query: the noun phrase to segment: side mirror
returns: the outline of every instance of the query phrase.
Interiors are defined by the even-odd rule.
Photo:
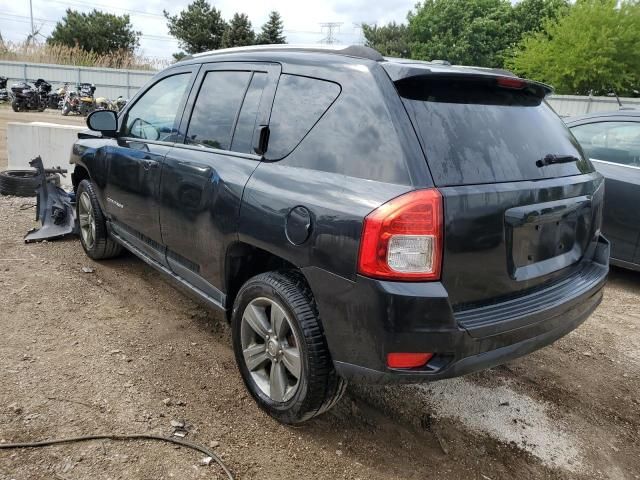
[[[96,110],[87,117],[87,125],[90,130],[100,132],[108,136],[115,136],[118,128],[117,123],[117,113],[109,110]]]

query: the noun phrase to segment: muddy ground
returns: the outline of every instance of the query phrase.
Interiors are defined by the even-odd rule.
[[[421,386],[374,388],[351,387],[336,409],[300,427],[281,426],[261,412],[246,394],[233,360],[228,326],[222,316],[199,305],[166,283],[157,273],[131,255],[99,263],[89,260],[76,239],[27,245],[21,239],[34,224],[33,199],[0,196],[0,442],[27,441],[99,433],[172,433],[171,420],[185,420],[190,428],[186,438],[215,449],[239,479],[509,479],[513,478],[588,479],[640,479],[640,274],[613,269],[602,306],[584,325],[552,346],[501,367],[467,377]],[[200,466],[203,455],[162,443],[98,441],[32,450],[0,450],[0,479],[160,479],[223,478],[216,466]],[[5,121],[60,120],[59,114],[16,114],[0,108],[0,131],[5,129]],[[0,134],[0,169],[6,168],[4,130]],[[79,118],[64,121],[82,123]]]

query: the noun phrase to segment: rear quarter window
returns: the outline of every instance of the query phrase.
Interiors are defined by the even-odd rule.
[[[270,130],[270,136],[267,157],[272,160],[277,160],[285,157],[295,148],[310,131],[340,94],[340,86],[333,82],[297,75],[283,74],[280,78],[275,97],[269,124]]]
[[[540,97],[530,91],[501,88],[488,81],[445,79],[440,80],[408,79],[396,85],[425,151],[430,171],[437,186],[465,185],[534,180],[574,175],[594,171],[590,162],[584,158],[581,148],[559,117]],[[538,167],[535,162],[548,154],[576,156],[580,161]]]

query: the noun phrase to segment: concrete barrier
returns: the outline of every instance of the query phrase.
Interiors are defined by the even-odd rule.
[[[42,157],[45,168],[51,168],[59,166],[70,170],[66,178],[61,178],[61,186],[71,186],[71,169],[69,163],[70,155],[73,143],[77,140],[77,133],[87,128],[82,126],[64,125],[42,122],[21,123],[17,122],[8,122],[7,127],[7,141],[8,169],[20,170],[30,168],[29,161],[38,155]]]

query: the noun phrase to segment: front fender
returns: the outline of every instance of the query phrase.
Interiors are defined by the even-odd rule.
[[[75,165],[74,173],[72,178],[75,189],[80,181],[85,178],[89,178],[93,183],[96,190],[97,196],[103,210],[105,211],[104,198],[107,182],[109,170],[109,151],[114,141],[113,139],[81,137],[73,144],[70,161],[70,164]],[[81,174],[79,169],[84,170]]]

